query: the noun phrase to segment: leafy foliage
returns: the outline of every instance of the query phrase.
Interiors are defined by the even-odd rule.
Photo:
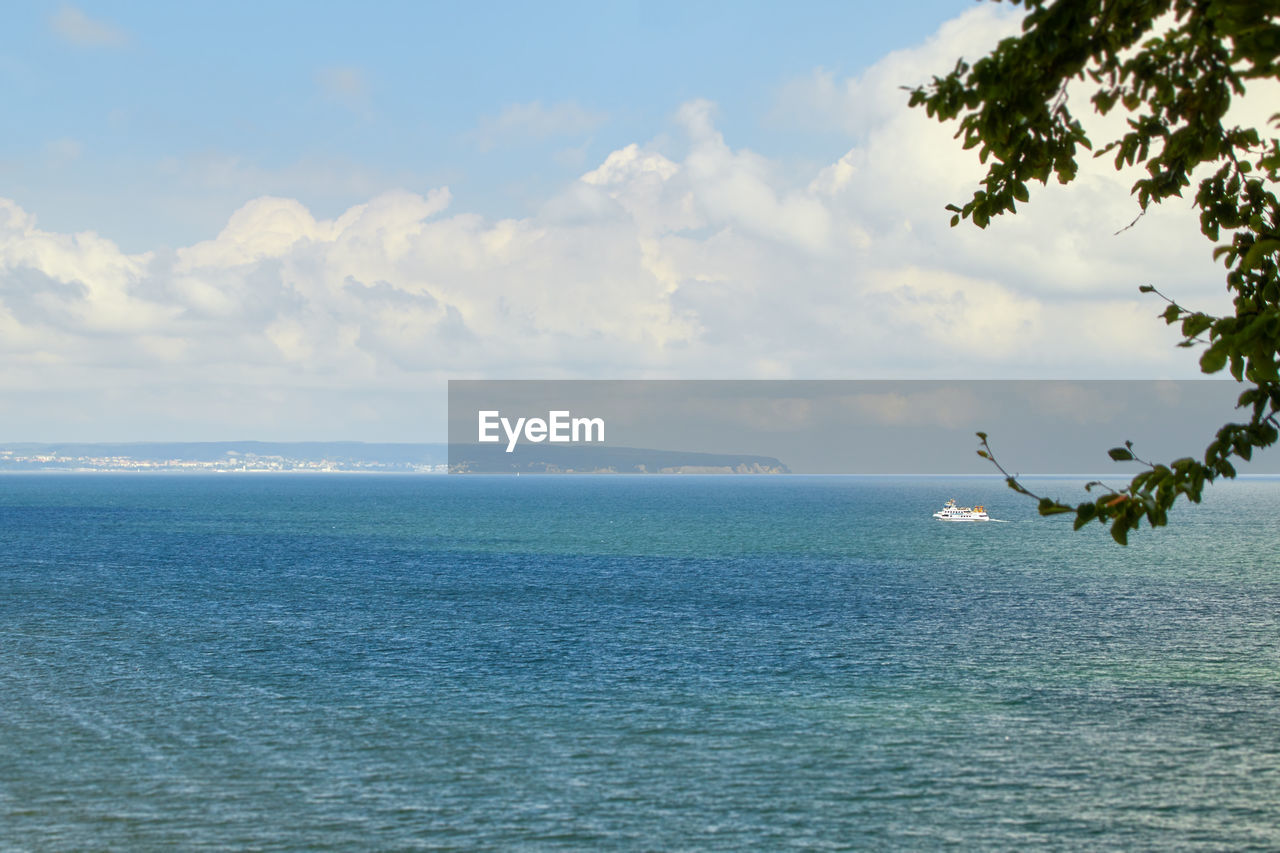
[[[1094,520],[1108,525],[1121,545],[1144,518],[1152,527],[1166,525],[1168,511],[1180,495],[1199,503],[1205,484],[1237,474],[1232,459],[1250,459],[1255,450],[1275,444],[1280,433],[1280,202],[1280,141],[1269,129],[1223,125],[1231,100],[1244,94],[1249,80],[1280,79],[1280,8],[1271,0],[1012,0],[1028,9],[1021,35],[1007,39],[971,66],[961,59],[950,73],[911,91],[910,102],[940,121],[959,120],[958,138],[989,167],[981,186],[964,206],[948,205],[953,227],[966,218],[981,228],[1030,199],[1030,182],[1069,184],[1078,174],[1077,152],[1095,147],[1068,106],[1067,85],[1074,80],[1095,86],[1091,107],[1104,115],[1119,107],[1127,111],[1128,132],[1100,147],[1095,156],[1111,156],[1117,169],[1138,164],[1147,172],[1132,187],[1140,212],[1171,197],[1183,197],[1195,174],[1212,173],[1198,180],[1193,201],[1204,234],[1227,269],[1226,284],[1234,297],[1234,314],[1220,317],[1185,308],[1148,284],[1138,288],[1169,302],[1160,316],[1170,325],[1180,324],[1183,347],[1203,346],[1199,367],[1207,375],[1225,370],[1248,387],[1237,400],[1248,421],[1223,425],[1200,459],[1186,457],[1165,465],[1151,463],[1124,488],[1102,487],[1102,496],[1074,507],[1032,494],[996,463],[1011,487],[1038,500],[1041,515],[1075,512],[1077,529]],[[1129,443],[1109,452],[1116,461],[1137,460]],[[984,432],[978,454],[995,461]],[[1268,123],[1280,129],[1280,112]]]

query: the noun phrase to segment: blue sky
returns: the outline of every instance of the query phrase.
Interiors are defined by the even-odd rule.
[[[896,379],[1195,378],[1195,353],[1178,349],[1144,283],[1206,311],[1230,307],[1190,206],[1168,204],[1133,227],[1132,175],[1089,161],[1072,187],[1033,189],[1032,204],[986,229],[948,228],[944,206],[971,194],[982,169],[945,128],[906,108],[903,90],[1019,31],[1019,10],[1007,4],[938,0],[911,3],[305,4],[26,3],[9,10],[0,42],[0,98],[6,117],[0,161],[0,440],[442,440],[445,385],[450,378]],[[1253,91],[1240,109],[1251,124],[1272,112],[1280,91]],[[1099,144],[1124,125],[1117,115],[1091,127]]]
[[[85,4],[31,3],[9,12],[2,68],[9,120],[0,152],[5,192],[56,230],[95,230],[133,251],[197,241],[249,198],[198,174],[219,164],[266,173],[321,215],[336,215],[369,191],[449,185],[459,206],[495,217],[524,215],[551,189],[628,143],[670,132],[670,116],[683,102],[702,97],[719,105],[723,130],[754,150],[801,162],[835,159],[847,148],[842,134],[790,126],[773,115],[778,87],[821,66],[841,76],[857,73],[890,50],[912,45],[973,4],[970,0],[936,0],[906,4],[815,2],[795,7],[778,3],[562,3],[518,4],[381,3],[364,6],[313,3]]]

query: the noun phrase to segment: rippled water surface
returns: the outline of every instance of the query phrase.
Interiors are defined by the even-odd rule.
[[[1099,526],[1075,534],[1061,519],[1041,519],[998,480],[790,478],[141,477],[134,476],[10,476],[0,480],[0,848],[510,849],[976,848],[1280,848],[1280,480],[1216,486],[1204,505],[1179,509],[1173,527],[1117,548]],[[929,515],[953,494],[1008,524],[942,524]],[[1074,482],[1036,484],[1066,493]]]

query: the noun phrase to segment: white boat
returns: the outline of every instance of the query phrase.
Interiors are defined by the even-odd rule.
[[[946,502],[941,510],[933,514],[934,518],[946,521],[991,521],[982,504],[975,507],[962,507],[957,505],[956,500],[952,498]]]

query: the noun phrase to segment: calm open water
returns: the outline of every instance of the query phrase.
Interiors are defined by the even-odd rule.
[[[1280,480],[1215,486],[1204,506],[1181,508],[1174,527],[1117,547],[1097,525],[1077,534],[990,479],[253,476],[187,477],[37,475],[0,478],[0,849],[555,849],[932,848],[1167,849],[1280,848]],[[929,516],[951,495],[1009,524],[942,524]]]

